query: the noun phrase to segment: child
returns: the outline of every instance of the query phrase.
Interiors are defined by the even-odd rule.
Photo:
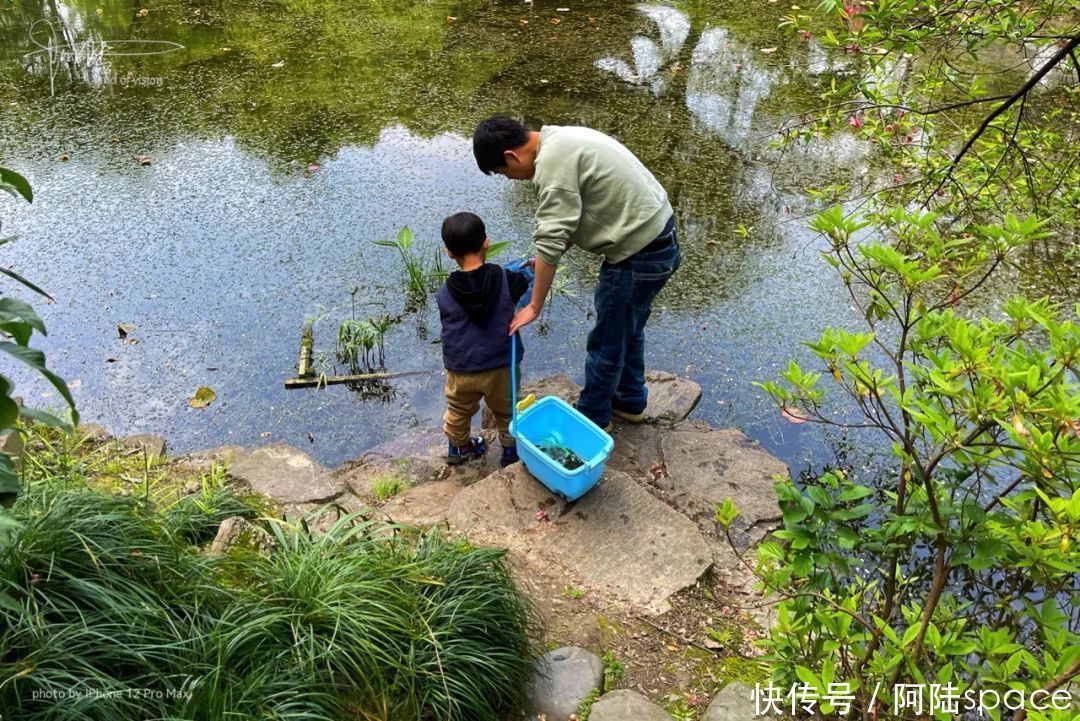
[[[449,441],[447,463],[457,465],[484,455],[486,448],[483,438],[470,436],[471,420],[483,399],[494,416],[502,448],[501,467],[518,461],[515,439],[509,433],[512,410],[510,362],[512,341],[516,343],[519,363],[524,351],[520,339],[509,335],[509,328],[516,304],[529,288],[527,276],[485,261],[489,242],[484,224],[474,213],[462,212],[446,218],[442,226],[442,235],[447,254],[457,262],[461,270],[452,272],[439,290],[437,297],[442,326],[442,348],[447,377],[445,390],[448,405],[444,417],[444,429]]]

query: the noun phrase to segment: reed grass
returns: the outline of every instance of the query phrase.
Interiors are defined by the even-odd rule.
[[[512,582],[502,550],[476,548],[442,533],[389,525],[356,513],[339,519],[326,532],[317,532],[307,520],[259,519],[277,542],[267,554],[241,550],[214,557],[201,551],[224,514],[253,515],[242,499],[212,482],[190,500],[159,506],[136,495],[122,496],[68,476],[43,477],[29,485],[11,511],[19,523],[0,550],[0,584],[14,602],[0,608],[0,716],[28,720],[238,719],[408,721],[497,721],[519,711],[537,634],[534,610]]]

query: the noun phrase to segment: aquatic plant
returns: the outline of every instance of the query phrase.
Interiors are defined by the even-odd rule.
[[[351,372],[356,373],[363,371],[370,371],[371,367],[369,355],[371,350],[375,345],[375,333],[368,322],[350,318],[341,322],[338,332],[335,351],[338,361],[347,365]]]
[[[376,245],[397,250],[403,269],[403,285],[407,303],[407,308],[418,309],[426,302],[429,291],[431,271],[426,268],[422,257],[416,254],[414,250],[415,235],[407,226],[403,226],[397,234],[394,240],[379,239],[372,242]]]
[[[387,314],[383,314],[363,320],[352,318],[344,320],[339,327],[335,350],[338,361],[347,365],[351,373],[372,372],[378,369],[385,369],[385,335],[399,320]]]
[[[37,477],[12,509],[20,525],[0,552],[0,584],[12,601],[0,606],[0,715],[31,721],[78,719],[93,721],[199,718],[224,720],[241,708],[245,717],[324,721],[353,717],[375,720],[422,718],[437,721],[492,721],[520,714],[525,681],[535,652],[536,616],[526,599],[514,586],[502,551],[477,548],[434,532],[389,525],[354,514],[341,517],[324,532],[313,531],[315,518],[264,521],[276,547],[266,554],[243,548],[215,557],[198,551],[225,512],[254,510],[226,497],[211,480],[194,500],[166,507],[101,490],[66,472]]]
[[[376,343],[379,355],[379,368],[385,368],[385,334],[400,320],[387,314],[372,317],[368,321],[376,335]]]

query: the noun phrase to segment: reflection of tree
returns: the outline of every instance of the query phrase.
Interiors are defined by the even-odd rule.
[[[292,0],[284,5],[206,6],[186,1],[138,16],[135,2],[118,3],[98,17],[90,0],[71,0],[81,16],[105,37],[170,39],[188,48],[170,57],[116,58],[115,72],[162,76],[161,88],[72,88],[62,105],[47,104],[34,82],[12,77],[8,96],[55,118],[44,132],[66,136],[37,142],[63,144],[76,131],[87,147],[108,147],[118,133],[127,146],[151,148],[172,137],[233,137],[236,143],[273,159],[281,167],[305,167],[345,146],[374,143],[385,126],[397,123],[422,136],[454,130],[467,136],[480,116],[505,111],[537,122],[588,125],[612,134],[632,148],[665,185],[681,215],[688,259],[672,299],[691,306],[714,301],[705,279],[722,275],[724,292],[739,292],[740,265],[753,262],[770,235],[761,216],[761,175],[732,141],[735,131],[719,134],[696,116],[685,98],[704,89],[692,56],[713,21],[667,8],[650,15],[631,6],[587,3],[551,23],[549,10],[470,3],[404,2],[366,4],[363,13],[345,13],[328,0]],[[599,58],[625,56],[631,38],[657,51],[656,90],[631,87],[594,66]],[[731,229],[740,223],[760,229],[755,239],[735,238]],[[517,196],[525,213],[531,210],[527,192]],[[794,84],[785,80],[769,92],[789,91]],[[758,108],[772,99],[759,96]]]

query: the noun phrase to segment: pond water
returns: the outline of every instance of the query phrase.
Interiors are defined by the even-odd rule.
[[[466,208],[483,216],[493,240],[510,240],[515,254],[528,253],[534,199],[528,186],[482,175],[474,165],[469,138],[478,119],[505,111],[534,123],[585,124],[612,134],[636,152],[668,189],[678,213],[685,263],[662,296],[648,330],[648,366],[694,378],[706,391],[695,416],[718,426],[737,426],[798,469],[833,458],[840,441],[808,426],[787,425],[751,382],[774,377],[824,325],[855,321],[838,279],[818,257],[819,241],[805,227],[808,200],[794,190],[869,173],[865,148],[846,135],[776,158],[766,151],[768,135],[782,119],[814,106],[819,86],[845,71],[845,60],[776,30],[780,3],[685,3],[368,1],[345,6],[325,0],[233,3],[177,1],[162,5],[118,0],[30,3],[17,0],[0,11],[0,155],[2,162],[32,180],[34,204],[0,200],[0,219],[21,238],[5,248],[3,262],[49,289],[57,303],[39,306],[50,333],[41,343],[53,368],[69,380],[83,417],[120,434],[151,432],[167,436],[173,453],[222,444],[293,443],[328,465],[339,463],[409,427],[438,425],[442,409],[437,313],[408,314],[386,337],[388,369],[434,371],[396,381],[389,401],[364,400],[346,387],[284,391],[283,380],[294,375],[302,323],[314,318],[316,348],[332,358],[338,323],[352,314],[350,289],[356,287],[357,316],[404,311],[396,254],[372,243],[410,225],[425,255],[438,251],[441,218]],[[567,256],[568,296],[555,299],[543,330],[526,330],[525,378],[564,371],[580,382],[597,260],[578,251]],[[29,375],[16,375],[17,389],[31,405],[59,406],[59,399]],[[218,394],[208,409],[192,409],[186,402],[204,384]],[[133,324],[129,339],[118,338],[117,324]]]

